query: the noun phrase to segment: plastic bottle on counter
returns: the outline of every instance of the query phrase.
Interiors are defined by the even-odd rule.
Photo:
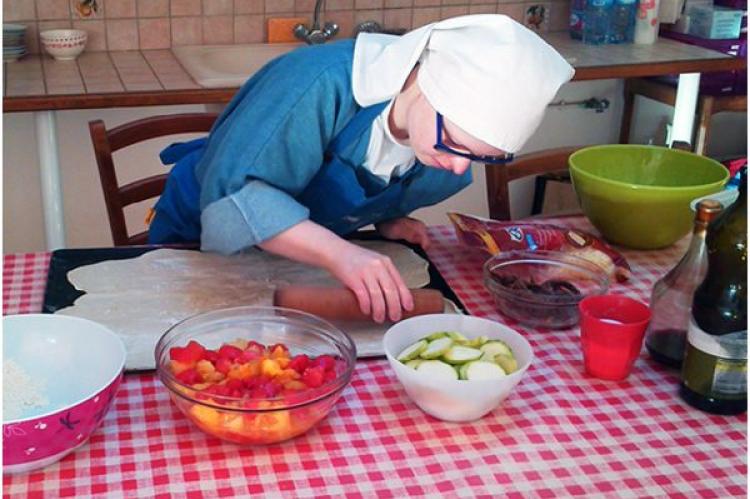
[[[708,270],[705,278],[696,291],[693,298],[690,323],[688,327],[686,350],[681,373],[680,397],[689,404],[703,411],[719,414],[739,414],[747,411],[747,196],[746,171],[743,170],[738,199],[709,225],[706,240],[708,260]]]
[[[583,39],[583,28],[585,20],[586,0],[571,0],[569,23],[569,31],[571,38],[579,40]]]
[[[587,0],[586,4],[585,15],[583,26],[583,42],[589,44],[603,44],[607,43],[609,37],[611,22],[613,4],[614,0]]]
[[[608,42],[616,44],[623,43],[632,43],[634,38],[635,23],[638,5],[638,0],[613,0],[611,23]]]
[[[654,285],[650,302],[652,317],[647,330],[645,343],[648,351],[654,360],[672,367],[680,367],[683,359],[686,335],[694,292],[705,277],[708,263],[706,253],[705,240],[708,224],[723,210],[720,202],[708,198],[697,205],[692,239],[686,253],[676,266],[672,269]]]

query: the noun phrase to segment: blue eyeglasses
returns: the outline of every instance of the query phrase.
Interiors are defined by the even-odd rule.
[[[455,155],[475,161],[491,164],[505,164],[513,160],[514,155],[510,153],[498,156],[494,155],[476,155],[469,152],[461,151],[451,148],[443,143],[443,115],[436,111],[436,116],[437,140],[434,149],[451,154]]]

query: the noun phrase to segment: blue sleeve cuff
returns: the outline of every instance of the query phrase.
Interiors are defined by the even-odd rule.
[[[309,210],[287,194],[261,181],[256,180],[248,183],[240,190],[208,205],[201,213],[201,250],[225,254],[232,254],[262,242],[309,218]]]

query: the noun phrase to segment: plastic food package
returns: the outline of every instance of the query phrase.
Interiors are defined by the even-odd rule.
[[[629,265],[623,256],[596,236],[579,230],[539,223],[500,221],[456,213],[447,213],[462,244],[483,249],[493,256],[503,251],[520,250],[552,250],[586,259],[602,267],[613,281],[624,282],[630,278],[631,272]]]

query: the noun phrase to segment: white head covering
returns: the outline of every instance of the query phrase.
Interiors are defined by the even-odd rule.
[[[353,69],[353,90],[356,101],[363,107],[391,99],[397,95],[415,64],[420,61],[418,83],[422,92],[434,108],[472,136],[496,148],[509,152],[517,152],[536,130],[549,103],[563,84],[572,78],[574,70],[557,51],[526,27],[503,15],[473,15],[453,18],[430,24],[399,37],[379,34],[361,33],[356,41]]]

